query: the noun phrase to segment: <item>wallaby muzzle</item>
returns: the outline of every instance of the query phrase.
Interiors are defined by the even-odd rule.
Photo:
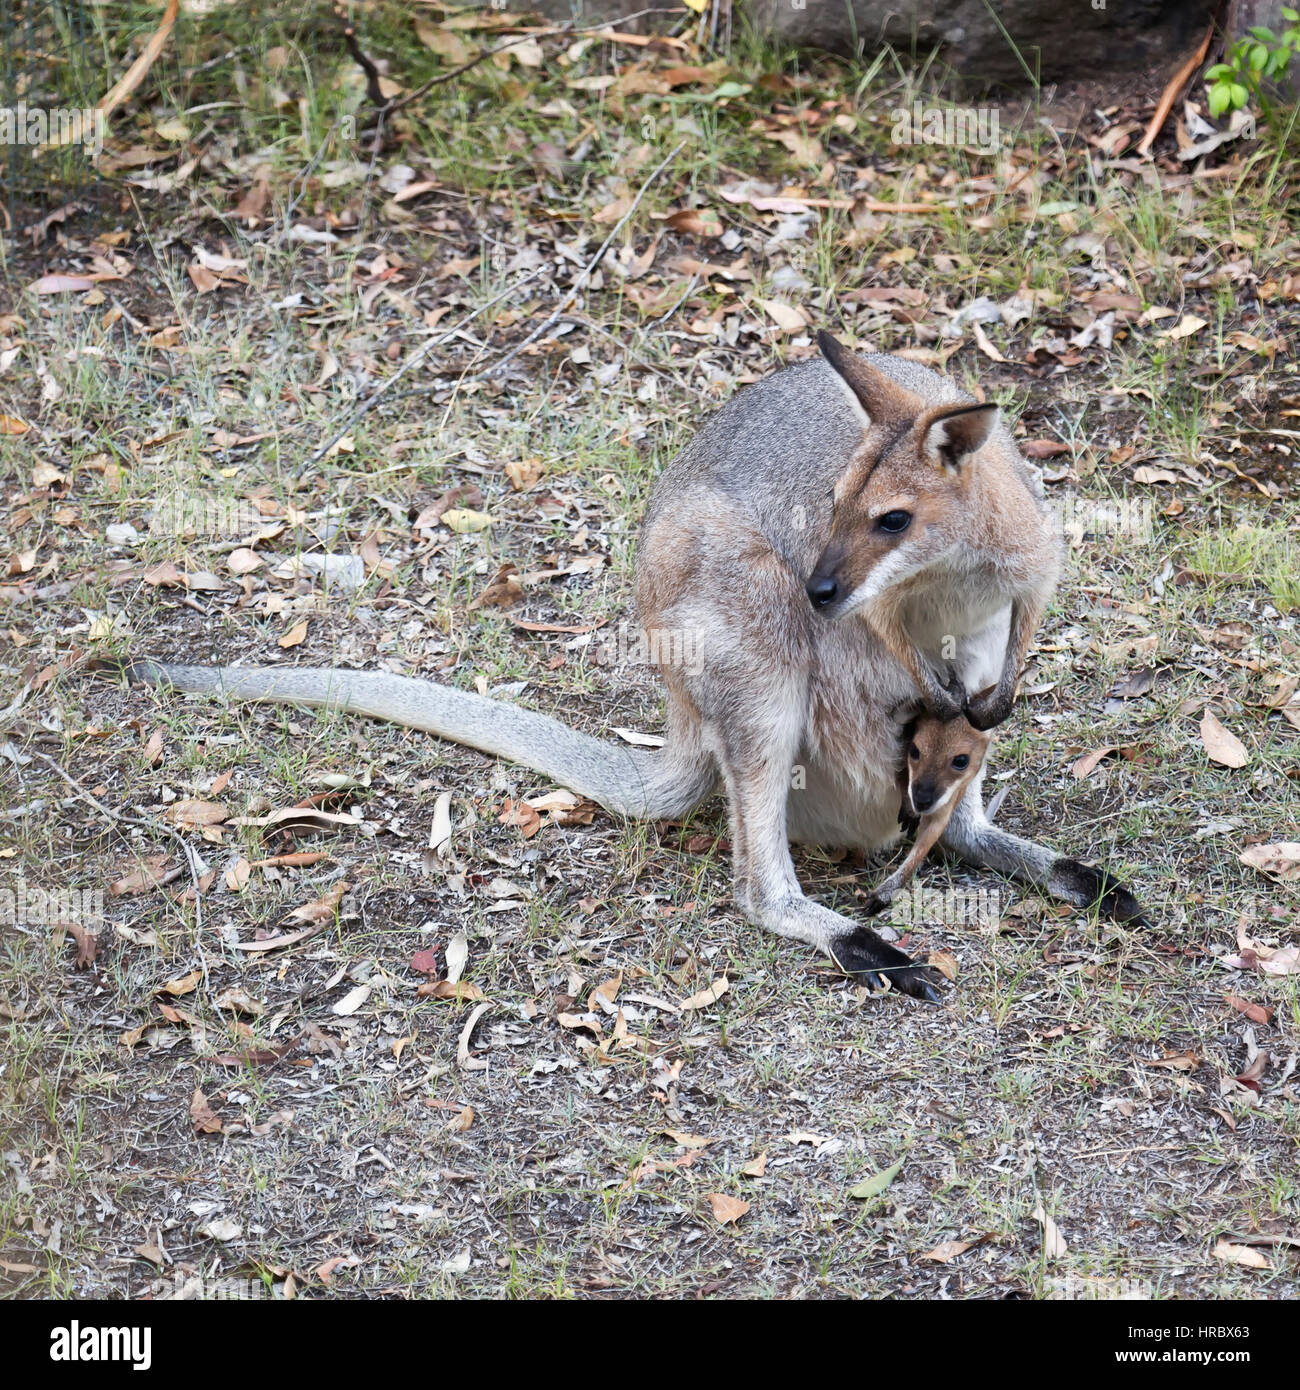
[[[837,572],[844,556],[838,547],[827,546],[805,585],[807,595],[814,608],[827,617],[835,616],[835,611],[847,594]]]

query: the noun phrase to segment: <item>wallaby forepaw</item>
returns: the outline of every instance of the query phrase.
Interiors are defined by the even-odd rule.
[[[896,991],[929,1003],[942,1003],[942,996],[938,988],[939,976],[927,967],[919,964],[866,927],[858,927],[831,944],[830,955],[840,969],[848,974],[865,976],[873,988],[883,988],[885,981]]]
[[[963,712],[968,722],[978,731],[985,732],[1005,722],[1011,715],[1014,705],[1014,691],[1003,694],[995,693],[985,698],[976,697],[966,703]]]

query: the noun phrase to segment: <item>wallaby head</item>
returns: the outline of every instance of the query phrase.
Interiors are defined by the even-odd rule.
[[[831,535],[806,585],[810,601],[827,616],[840,617],[938,561],[960,543],[969,530],[970,458],[987,442],[996,420],[997,405],[948,401],[930,404],[823,332],[817,336],[823,355],[851,391],[868,417],[862,445],[834,488]]]
[[[992,735],[976,730],[963,716],[945,721],[922,715],[916,721],[906,745],[906,776],[908,809],[916,816],[930,815],[940,809],[961,792],[980,769]]]

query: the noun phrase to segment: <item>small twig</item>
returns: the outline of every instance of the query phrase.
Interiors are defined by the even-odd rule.
[[[434,87],[450,81],[502,51],[528,40],[577,35],[611,29],[611,21],[607,20],[599,24],[579,27],[572,24],[538,32],[532,32],[489,48],[463,64],[431,78],[404,97],[391,99],[382,109],[384,114],[390,114],[418,100]],[[651,8],[619,17],[619,23],[625,24],[642,17],[657,14],[680,14],[678,9]]]
[[[372,105],[382,110],[387,104],[381,85],[381,75],[377,66],[361,47],[356,35],[355,28],[349,23],[343,23],[342,36],[349,53],[365,73],[367,81],[367,95]]]
[[[201,877],[204,866],[197,853],[177,830],[160,822],[111,811],[88,792],[53,759],[33,747],[29,753],[49,767],[81,797],[107,819],[120,824],[133,825],[151,832],[160,831],[168,835],[180,845],[191,876],[195,900],[195,930],[202,930],[201,895]]]
[[[628,209],[611,230],[596,252],[576,279],[574,286],[548,318],[495,364],[481,372],[460,380],[485,380],[497,374],[527,347],[547,333],[567,312],[576,298],[578,291],[584,287],[617,235],[630,219],[647,191],[659,175],[684,147],[683,141],[677,145],[656,167],[642,184]]]
[[[395,372],[382,383],[355,411],[338,431],[314,451],[309,461],[310,466],[318,463],[373,407],[396,383],[428,355],[433,348],[447,342],[468,323],[536,277],[544,267],[540,267],[521,279],[515,282],[444,332],[434,335]]]
[[[1212,22],[1197,49],[1179,69],[1164,90],[1153,116],[1135,152],[1140,158],[1150,151],[1181,91],[1204,59],[1214,34],[1214,25]]]
[[[105,121],[140,84],[153,65],[166,42],[176,22],[179,11],[179,0],[169,0],[160,25],[150,37],[141,53],[122,77],[97,104],[97,110]]]

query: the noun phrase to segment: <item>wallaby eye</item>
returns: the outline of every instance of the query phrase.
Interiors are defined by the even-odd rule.
[[[959,770],[963,770],[968,767],[970,760],[969,756],[965,754],[960,754],[955,757],[952,762],[952,768]]]
[[[888,533],[897,534],[906,530],[912,521],[912,514],[904,510],[892,510],[879,517],[876,524],[879,529]]]
[[[920,756],[920,751],[918,746],[914,743],[912,743],[909,748],[908,753],[910,759],[915,760],[919,760]]]

